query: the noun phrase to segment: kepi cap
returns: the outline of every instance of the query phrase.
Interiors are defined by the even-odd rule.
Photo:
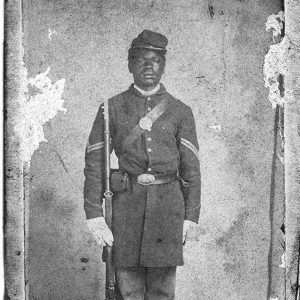
[[[168,39],[164,35],[145,29],[143,32],[138,35],[138,37],[133,40],[129,51],[132,51],[138,49],[147,49],[159,51],[163,51],[165,53],[167,52],[166,47],[168,43]]]

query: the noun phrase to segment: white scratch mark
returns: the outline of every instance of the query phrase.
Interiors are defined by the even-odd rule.
[[[284,268],[286,268],[285,259],[285,252],[281,257],[281,265],[280,263],[279,267]]]
[[[284,165],[284,156],[279,154],[278,152],[277,156],[281,163]]]
[[[51,40],[53,34],[57,35],[57,34],[56,30],[54,30],[52,31],[49,27],[48,32],[48,38]]]
[[[274,109],[278,105],[283,106],[284,102],[293,101],[293,92],[289,87],[289,89],[284,86],[284,95],[281,94],[279,87],[279,76],[282,75],[284,79],[287,74],[288,68],[288,62],[293,54],[293,51],[291,51],[291,44],[287,35],[286,34],[279,43],[270,45],[269,50],[265,57],[264,66],[263,70],[265,86],[269,89],[269,99]],[[284,14],[281,10],[277,15],[273,15],[269,16],[266,25],[266,30],[274,29],[273,36],[273,43],[274,41],[274,37],[280,33],[283,26]]]
[[[265,57],[264,68],[264,77],[265,85],[269,90],[269,99],[271,102],[274,109],[277,105],[283,105],[284,101],[284,97],[280,96],[279,83],[278,78],[280,74],[284,76],[287,71],[287,66],[289,42],[288,38],[285,36],[280,43],[271,45],[268,52]]]
[[[284,12],[282,11],[280,11],[277,15],[273,14],[268,17],[266,24],[266,31],[273,29],[273,37],[280,35],[283,28],[284,16]]]
[[[20,154],[23,161],[29,163],[33,152],[38,149],[40,141],[46,141],[43,130],[43,125],[57,114],[58,111],[66,112],[66,108],[63,108],[63,103],[64,101],[61,97],[64,89],[65,79],[63,78],[53,83],[48,76],[50,70],[49,66],[44,73],[39,74],[34,78],[27,79],[27,71],[24,66],[21,71],[22,73],[22,92],[20,100],[20,114],[18,117],[18,122],[14,129],[20,138]]]

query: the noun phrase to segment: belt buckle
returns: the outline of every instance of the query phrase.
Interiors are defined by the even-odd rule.
[[[137,179],[138,183],[142,185],[149,185],[153,183],[154,183],[155,179],[155,176],[151,174],[142,174],[137,177]]]

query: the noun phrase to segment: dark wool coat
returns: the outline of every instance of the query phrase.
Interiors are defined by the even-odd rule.
[[[186,105],[169,94],[161,83],[159,91],[153,95],[146,97],[136,90],[133,85],[126,91],[114,97],[109,100],[109,107],[111,138],[111,144],[119,160],[119,169],[128,173],[136,175],[145,173],[156,174],[163,174],[177,172],[178,176],[185,182],[184,187],[180,179],[167,184],[143,186],[136,182],[132,182],[128,190],[114,193],[113,202],[113,217],[114,253],[113,257],[115,266],[120,267],[140,266],[151,267],[159,267],[183,265],[182,244],[183,223],[184,219],[198,222],[200,207],[200,170],[197,138],[192,110]],[[86,159],[84,193],[84,208],[88,219],[103,216],[102,203],[104,188],[103,184],[104,160],[103,109],[101,105],[93,125],[86,150]],[[166,111],[154,122],[151,131],[146,131],[130,145],[124,146],[124,139],[145,115],[163,99],[167,99]]]

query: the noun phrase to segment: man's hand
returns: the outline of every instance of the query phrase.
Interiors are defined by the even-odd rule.
[[[97,243],[102,247],[107,245],[112,247],[114,239],[111,231],[108,227],[107,225],[104,217],[96,217],[98,218],[88,219],[87,222],[87,226],[92,234]]]
[[[184,220],[183,229],[183,244],[185,244],[188,230],[194,227],[196,226],[194,225],[198,225],[196,223],[189,220]]]

